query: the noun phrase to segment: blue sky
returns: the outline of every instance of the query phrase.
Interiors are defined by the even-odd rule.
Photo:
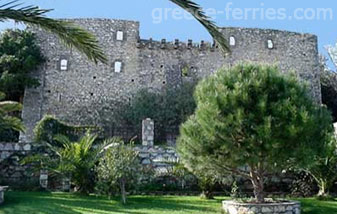
[[[277,1],[273,0],[235,0],[231,1],[217,0],[195,0],[211,13],[211,15],[219,26],[231,26],[250,27],[269,28],[316,34],[319,38],[319,47],[321,52],[326,54],[324,46],[328,44],[335,44],[337,40],[337,1],[325,0],[316,1],[290,0]],[[181,17],[175,18],[172,11],[176,6],[167,0],[98,0],[94,1],[90,0],[25,0],[25,5],[33,4],[48,9],[55,9],[47,15],[56,18],[70,18],[89,17],[108,18],[134,20],[140,21],[141,25],[141,38],[148,38],[173,40],[177,38],[181,40],[193,39],[194,41],[207,40],[212,40],[208,34],[199,23],[192,19]],[[247,10],[247,8],[260,8],[254,20],[252,13],[247,12],[247,18],[239,20],[233,16],[233,11],[238,9]],[[266,12],[268,9],[281,10],[288,16],[284,19],[277,19],[264,16],[261,18],[262,11]],[[332,12],[332,17],[329,16],[324,20],[323,14],[319,12],[319,8],[330,9]],[[291,19],[295,13],[296,10],[303,19]],[[9,23],[1,23],[0,30],[11,26]],[[160,11],[163,15],[162,22],[154,23],[159,20],[154,18],[160,17]],[[232,13],[225,16],[226,8],[230,8]],[[303,17],[305,12],[308,17]],[[216,9],[217,15],[213,14]],[[321,18],[314,17],[314,14]],[[228,2],[233,3],[228,6]]]

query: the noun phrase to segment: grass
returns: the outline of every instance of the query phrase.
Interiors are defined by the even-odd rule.
[[[226,198],[218,198],[214,200],[202,200],[197,197],[173,196],[133,196],[129,198],[129,203],[125,206],[120,203],[118,197],[110,200],[104,197],[88,196],[80,196],[72,194],[62,193],[39,193],[17,192],[6,192],[6,200],[4,204],[0,206],[0,214],[86,214],[221,214],[221,201]],[[337,202],[320,201],[310,198],[307,199],[300,199],[303,207],[303,214],[337,214]]]

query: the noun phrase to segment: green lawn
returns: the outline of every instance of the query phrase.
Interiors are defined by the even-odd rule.
[[[129,198],[129,204],[125,206],[121,205],[118,199],[110,200],[105,198],[92,196],[86,197],[63,193],[38,193],[16,192],[6,192],[6,203],[0,206],[0,214],[108,214],[193,214],[214,214],[216,213],[221,214],[221,200],[225,198],[219,198],[209,201],[201,200],[197,197],[169,196],[133,196]],[[312,199],[303,199],[302,202],[304,209],[304,214],[337,214],[337,202],[323,202]]]

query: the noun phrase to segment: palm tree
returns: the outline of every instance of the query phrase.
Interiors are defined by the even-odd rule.
[[[10,101],[1,101],[0,104],[0,131],[9,130],[21,131],[22,133],[25,129],[24,126],[21,120],[18,118],[10,115],[11,113],[21,111],[22,107],[21,103]],[[0,100],[2,100],[6,97],[4,93],[0,92]]]
[[[73,23],[67,21],[61,20],[57,20],[46,17],[45,14],[52,10],[46,9],[41,9],[36,6],[21,6],[22,4],[17,0],[13,0],[0,5],[0,21],[14,20],[15,22],[22,23],[30,25],[35,25],[56,35],[68,46],[73,46],[82,53],[86,55],[88,58],[96,63],[99,61],[105,63],[107,62],[107,59],[101,48],[98,43],[98,41],[95,36],[77,26]]]
[[[188,12],[202,24],[211,35],[216,42],[217,42],[220,47],[221,50],[225,57],[230,51],[227,39],[225,39],[223,35],[219,30],[219,29],[213,21],[206,15],[201,7],[196,3],[190,0],[169,0],[172,2],[176,4]]]
[[[87,133],[77,141],[73,142],[66,136],[62,135],[56,135],[55,140],[59,142],[60,146],[54,146],[47,143],[43,143],[44,148],[40,147],[50,155],[45,155],[41,153],[26,157],[22,162],[22,164],[27,164],[34,163],[35,169],[38,171],[42,169],[47,170],[53,176],[61,176],[64,178],[70,178],[71,182],[75,187],[76,191],[83,194],[88,194],[92,190],[93,186],[94,168],[100,157],[105,150],[106,145],[105,143],[94,145],[94,144],[98,136]]]

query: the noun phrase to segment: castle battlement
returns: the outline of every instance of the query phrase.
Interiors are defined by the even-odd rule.
[[[137,42],[137,48],[159,49],[174,50],[194,50],[207,51],[205,50],[213,51],[218,48],[214,42],[213,43],[209,42],[206,42],[203,40],[198,43],[192,41],[194,40],[188,40],[187,42],[183,42],[178,39],[176,39],[173,41],[168,41],[165,39],[160,40],[162,41],[156,41],[151,38],[147,40],[142,39]]]

